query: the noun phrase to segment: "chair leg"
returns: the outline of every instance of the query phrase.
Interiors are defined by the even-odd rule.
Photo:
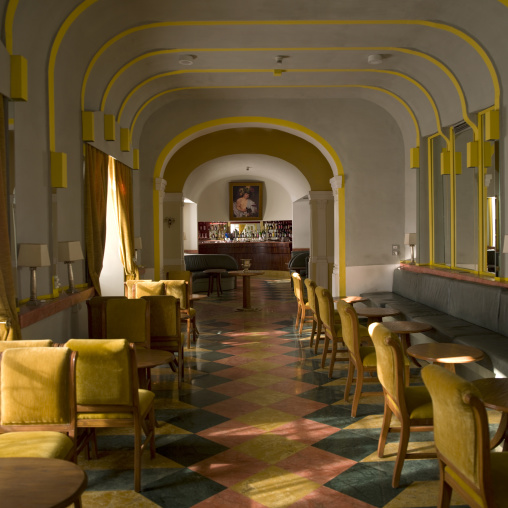
[[[451,502],[452,488],[445,480],[445,475],[444,470],[445,466],[443,462],[438,459],[440,474],[440,488],[438,504],[438,508],[449,508]]]
[[[156,422],[154,409],[153,406],[151,410],[149,413],[149,422],[150,438],[149,436],[150,442],[150,455],[151,459],[154,459],[156,455],[155,438],[155,432]]]
[[[334,377],[333,376],[333,371],[337,353],[337,341],[333,339],[332,350],[330,360],[328,376],[330,378]]]
[[[329,343],[329,338],[327,334],[325,333],[324,345],[321,362],[321,368],[325,368],[325,365],[328,351]]]
[[[318,353],[318,349],[321,336],[321,323],[319,322],[318,321],[317,326],[315,341],[314,353],[317,355]]]
[[[141,430],[140,425],[135,425],[134,434],[135,441],[134,446],[134,490],[139,493],[141,489],[141,455],[142,451],[141,448],[142,444],[141,439]]]
[[[410,384],[410,367],[409,365],[405,365],[404,369],[405,371],[405,386],[409,386]]]
[[[350,389],[352,384],[355,368],[355,366],[352,360],[350,358],[349,362],[348,373],[346,384],[344,392],[344,398],[345,402],[349,402],[349,397]]]
[[[351,414],[352,417],[356,417],[357,409],[358,407],[363,385],[363,379],[364,377],[363,370],[358,369],[357,374],[356,384],[355,391],[353,399]]]
[[[191,319],[192,329],[192,338],[194,343],[196,342],[197,338],[197,329],[196,324],[195,317]]]
[[[391,422],[392,412],[385,398],[384,407],[383,421],[380,435],[378,443],[378,457],[383,458],[384,456],[384,451],[387,438]]]
[[[301,315],[302,311],[302,309],[300,304],[298,301],[298,307],[296,319],[295,325],[295,329],[298,329],[299,327],[300,319],[302,319]]]
[[[312,327],[309,346],[310,347],[312,348],[316,331],[316,322],[313,318],[312,325]]]
[[[409,439],[410,431],[409,424],[407,423],[401,422],[400,438],[396,460],[394,470],[392,481],[392,487],[396,489],[399,485],[401,473],[404,462],[406,456]]]
[[[191,345],[191,318],[187,319],[187,348],[190,349]]]

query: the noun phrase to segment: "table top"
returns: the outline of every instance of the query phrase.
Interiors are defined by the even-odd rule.
[[[190,297],[190,299],[191,301],[204,299],[209,297],[208,296],[207,294],[192,294]]]
[[[86,488],[87,484],[87,477],[82,468],[71,462],[59,459],[45,458],[0,458],[0,503],[3,508],[64,508],[74,503]]]
[[[480,391],[482,399],[486,407],[503,412],[508,413],[508,378],[486,378],[473,381],[472,384]]]
[[[237,271],[229,271],[229,274],[243,276],[249,276],[260,275],[264,274],[264,271],[256,270],[239,270]]]
[[[340,300],[346,301],[345,302],[353,304],[354,303],[364,302],[369,300],[369,298],[358,296],[334,296],[333,299],[334,303]]]
[[[392,308],[384,307],[357,307],[356,311],[359,316],[371,318],[380,318],[384,317],[393,316],[400,314],[400,311]]]
[[[171,362],[175,360],[173,353],[168,351],[142,348],[138,348],[136,351],[137,369],[145,369],[165,364]]]
[[[484,352],[477,348],[460,344],[450,343],[423,343],[411,346],[407,350],[407,354],[413,357],[430,362],[445,363],[467,363],[481,360],[484,356]]]
[[[385,326],[390,332],[395,333],[403,334],[408,333],[417,333],[431,330],[433,327],[429,324],[416,321],[389,321],[383,322],[383,326]]]
[[[228,271],[225,269],[207,269],[202,271],[204,272],[202,273],[224,273]]]

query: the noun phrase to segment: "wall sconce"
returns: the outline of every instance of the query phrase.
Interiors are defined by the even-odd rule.
[[[37,300],[36,279],[36,267],[50,266],[50,260],[47,244],[20,244],[18,256],[18,266],[25,266],[29,267],[31,272],[30,289],[30,298],[28,305],[33,307],[38,306],[40,302]]]
[[[59,242],[58,249],[58,253],[59,261],[63,261],[67,265],[68,269],[68,275],[69,287],[67,291],[68,294],[72,294],[76,292],[74,284],[74,279],[72,266],[72,262],[84,259],[80,243],[79,241],[67,241],[65,242]]]
[[[169,229],[174,223],[175,223],[176,219],[172,217],[165,217],[164,220],[167,224]]]
[[[416,233],[406,233],[405,236],[404,244],[410,246],[411,252],[411,264],[415,264],[415,258],[414,249],[416,242]]]

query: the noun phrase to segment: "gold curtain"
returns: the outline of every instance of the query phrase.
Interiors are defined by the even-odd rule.
[[[118,222],[118,228],[120,244],[120,256],[124,269],[126,280],[135,280],[139,279],[139,271],[134,259],[133,207],[132,177],[130,168],[124,164],[114,159],[112,159],[109,169],[111,188],[115,212]]]
[[[108,176],[108,164],[109,156],[86,143],[85,148],[85,239],[87,263],[89,276],[98,295],[101,295],[99,278],[103,265],[103,261],[106,239],[106,220],[107,198]]]
[[[8,199],[7,176],[6,139],[6,120],[4,110],[5,104],[4,97],[0,94],[0,236],[1,240],[0,247],[0,340],[10,340],[21,339],[20,329],[16,305],[16,294],[10,250],[9,230],[8,221]]]

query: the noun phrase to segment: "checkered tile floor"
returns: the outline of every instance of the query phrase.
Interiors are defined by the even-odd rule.
[[[195,302],[200,333],[197,343],[185,353],[185,382],[179,393],[172,370],[164,366],[152,370],[153,390],[156,394],[157,456],[153,461],[144,453],[141,494],[133,491],[133,438],[131,432],[115,430],[99,433],[99,459],[87,461],[83,455],[79,461],[88,474],[89,486],[83,497],[83,507],[155,507],[188,508],[247,507],[251,508],[362,507],[436,507],[438,492],[438,470],[436,460],[409,460],[404,464],[400,488],[392,489],[391,481],[397,436],[389,437],[386,459],[377,458],[377,443],[382,416],[382,398],[380,385],[372,385],[381,395],[362,398],[357,418],[350,417],[350,405],[342,401],[347,364],[337,363],[334,379],[330,379],[309,347],[310,325],[300,337],[294,330],[296,302],[288,279],[254,279],[252,283],[252,304],[262,309],[257,312],[237,312],[241,302],[241,281],[239,288]],[[418,433],[411,436],[411,448],[432,448],[432,434]],[[452,505],[462,506],[461,499],[453,498]]]

